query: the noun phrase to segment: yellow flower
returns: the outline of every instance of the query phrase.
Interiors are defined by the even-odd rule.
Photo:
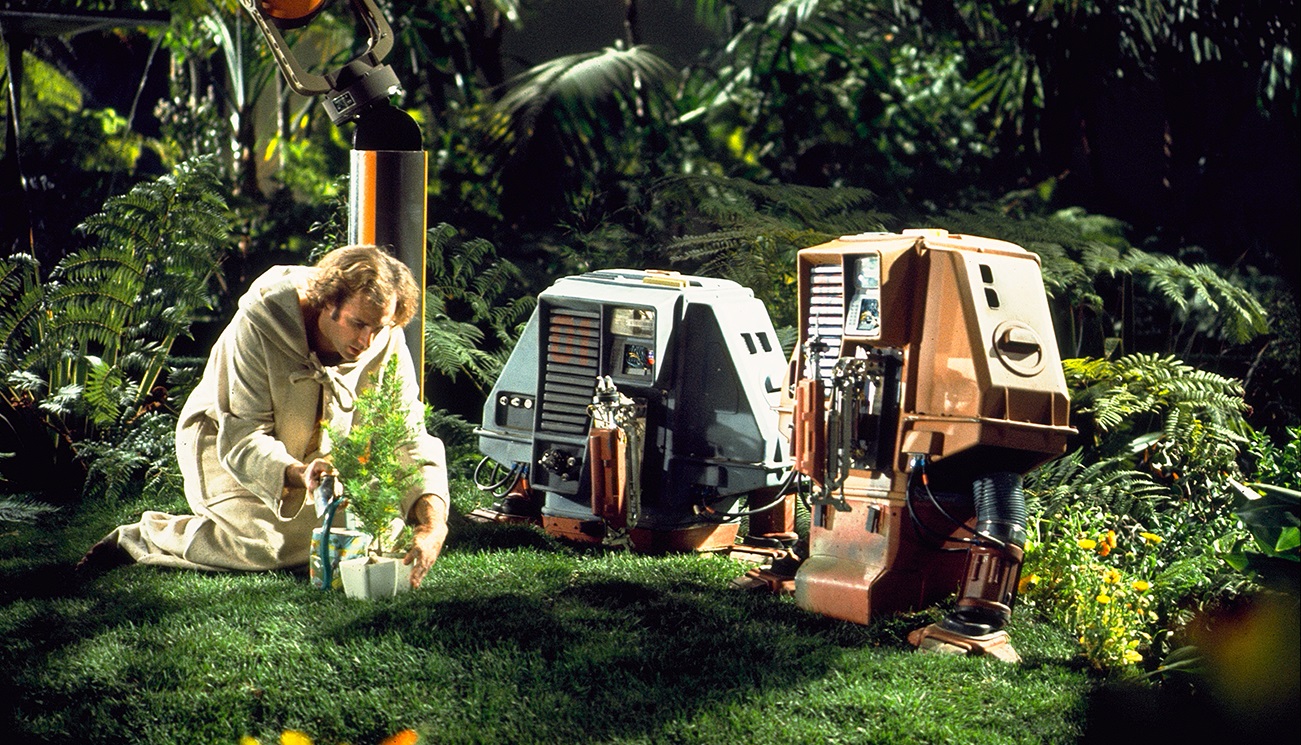
[[[1112,598],[1104,592],[1099,594],[1096,598],[1096,601],[1100,604],[1105,604],[1110,603]]]
[[[1087,550],[1091,550],[1095,548],[1097,544],[1095,540],[1084,538],[1086,539],[1077,539],[1077,545],[1081,548]]]
[[[1141,654],[1131,649],[1124,652],[1123,657],[1124,661],[1131,664],[1140,662],[1144,659]]]
[[[280,745],[312,745],[312,739],[304,733],[296,730],[285,730],[280,737]]]
[[[1115,584],[1119,582],[1121,578],[1121,575],[1119,571],[1113,568],[1114,569],[1108,569],[1104,574],[1104,582],[1110,584]]]
[[[1150,585],[1146,580],[1139,579],[1134,582],[1132,586],[1136,591],[1143,592],[1150,589]]]
[[[1029,588],[1038,583],[1040,577],[1034,573],[1030,573],[1029,575],[1021,577],[1018,584],[1018,593],[1025,593]]]
[[[1158,535],[1148,532],[1143,532],[1139,534],[1146,542],[1155,544],[1163,541],[1162,537]]]

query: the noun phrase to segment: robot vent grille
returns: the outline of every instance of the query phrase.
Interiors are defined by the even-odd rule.
[[[599,370],[600,330],[600,315],[598,311],[586,311],[571,309],[554,309],[550,314],[540,412],[540,430],[570,434],[585,434],[590,422],[586,407],[591,403]]]
[[[845,290],[843,269],[839,263],[815,265],[810,268],[809,306],[808,321],[805,331],[805,340],[815,335],[829,348],[819,361],[818,377],[825,382],[829,380],[839,352],[843,335]]]

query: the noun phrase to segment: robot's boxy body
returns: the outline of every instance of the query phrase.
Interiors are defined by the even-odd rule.
[[[787,363],[766,310],[750,290],[730,281],[643,270],[605,270],[561,279],[538,296],[538,305],[484,405],[479,444],[482,454],[504,467],[526,467],[529,489],[542,497],[541,522],[546,532],[569,539],[591,541],[606,539],[612,516],[611,489],[593,488],[593,459],[590,436],[593,423],[588,410],[603,378],[634,403],[645,432],[638,454],[641,474],[625,474],[641,492],[631,536],[637,550],[712,550],[732,545],[738,526],[707,517],[708,509],[727,513],[754,493],[772,494],[789,469],[786,438],[778,431],[777,403]]]
[[[796,603],[811,611],[864,624],[878,614],[927,606],[957,591],[960,607],[973,607],[979,615],[1005,620],[1015,595],[1025,528],[1024,501],[1018,503],[1021,474],[1064,451],[1069,434],[1069,402],[1037,257],[1014,244],[933,230],[848,236],[798,253],[799,342],[790,364],[781,416],[793,435],[792,455],[798,469],[816,483],[808,552],[795,577]],[[963,632],[976,635],[1002,626],[997,622]]]
[[[792,468],[813,484],[809,543],[792,583],[798,605],[813,612],[862,624],[881,614],[925,607],[958,592],[957,611],[925,631],[931,638],[992,652],[1002,646],[1019,576],[1026,522],[1020,475],[1064,451],[1070,434],[1068,398],[1037,256],[1009,243],[933,230],[848,236],[798,253],[799,335],[794,354],[785,359],[765,309],[749,290],[727,281],[635,270],[610,270],[562,279],[539,296],[539,305],[484,406],[479,449],[490,461],[528,473],[528,493],[542,495],[541,523],[553,535],[580,540],[606,539],[620,516],[610,500],[641,491],[631,535],[638,550],[726,548],[736,539],[736,528],[702,513],[732,511],[749,497],[774,495]],[[627,446],[640,456],[639,469],[608,480],[600,464],[620,459],[595,446],[592,404],[603,378],[635,406],[644,438]],[[774,535],[793,536],[792,496],[764,518]]]

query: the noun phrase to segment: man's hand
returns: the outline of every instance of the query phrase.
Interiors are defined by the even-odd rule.
[[[413,530],[413,546],[404,559],[404,564],[412,565],[410,581],[412,589],[417,589],[441,552],[448,533],[447,522],[447,503],[445,499],[431,494],[424,494],[413,506],[411,512],[411,522],[415,523]]]
[[[333,471],[333,466],[328,460],[317,458],[306,464],[297,463],[286,467],[285,474],[285,484],[290,487],[304,488],[309,492],[315,490],[320,484],[323,477]]]

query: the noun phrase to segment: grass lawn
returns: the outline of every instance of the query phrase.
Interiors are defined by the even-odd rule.
[[[376,603],[312,589],[305,576],[290,573],[204,574],[128,566],[85,581],[72,574],[78,555],[113,525],[159,505],[122,504],[34,525],[5,528],[0,540],[0,740],[6,743],[238,743],[245,735],[274,744],[285,730],[300,730],[318,743],[377,743],[401,729],[414,729],[425,743],[933,743],[1078,742],[1097,721],[1089,712],[1100,685],[1079,662],[1073,642],[1059,630],[1018,617],[1012,630],[1024,664],[914,653],[905,641],[906,631],[932,621],[936,613],[883,619],[865,628],[806,613],[787,598],[729,589],[727,585],[747,567],[720,556],[645,556],[568,547],[529,527],[470,524],[457,518],[445,554],[419,591]]]

